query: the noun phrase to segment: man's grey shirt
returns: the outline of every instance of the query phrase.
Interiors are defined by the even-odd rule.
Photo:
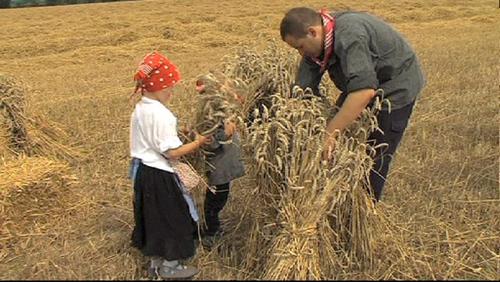
[[[342,93],[339,99],[343,101],[350,92],[367,88],[374,89],[382,88],[391,105],[391,109],[399,109],[413,102],[418,96],[425,84],[425,79],[418,59],[415,53],[403,36],[382,20],[367,13],[348,11],[350,12],[331,13],[336,19],[336,25],[334,33],[334,53],[328,63],[327,70],[332,81]],[[300,64],[296,83],[303,88],[309,87],[319,96],[319,86],[322,76],[320,72],[320,66],[309,58],[303,57]]]

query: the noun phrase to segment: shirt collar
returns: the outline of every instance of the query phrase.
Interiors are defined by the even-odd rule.
[[[141,101],[146,104],[153,104],[157,103],[161,104],[162,103],[157,100],[143,96]]]

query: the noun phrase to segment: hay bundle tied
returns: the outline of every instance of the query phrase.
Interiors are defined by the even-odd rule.
[[[16,151],[26,151],[28,146],[28,136],[26,128],[26,119],[24,114],[26,106],[26,103],[23,89],[13,78],[0,74],[0,110],[2,118],[2,126],[6,128],[10,136],[7,141],[8,147],[9,147]]]
[[[69,142],[69,136],[60,126],[53,122],[49,122],[40,115],[30,117],[26,112],[27,105],[25,88],[22,83],[11,77],[6,75],[0,74],[0,125],[3,129],[0,133],[0,137],[5,145],[9,152],[16,155],[25,154],[29,156],[52,156],[64,160],[71,161],[77,159],[81,159],[84,155],[82,151],[76,146],[63,144],[61,141]]]
[[[228,86],[233,83],[219,73],[210,73],[197,77],[197,87],[203,87],[197,90],[197,106],[194,115],[194,124],[191,132],[187,131],[181,135],[186,143],[195,139],[194,132],[204,135],[211,135],[216,139],[218,144],[227,144],[232,143],[232,138],[227,138],[230,136],[225,136],[224,129],[227,122],[241,123],[241,110],[238,104],[241,96],[235,93],[232,87]],[[205,171],[213,168],[208,159],[214,154],[211,149],[211,145],[204,145],[200,151],[185,157],[185,159],[200,171]]]

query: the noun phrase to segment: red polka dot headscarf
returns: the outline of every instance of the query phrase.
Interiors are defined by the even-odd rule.
[[[159,91],[165,88],[174,86],[181,79],[180,74],[176,66],[168,60],[165,56],[158,52],[154,51],[144,57],[143,61],[140,64],[133,79],[137,82],[135,93],[140,89],[150,92],[154,92]]]

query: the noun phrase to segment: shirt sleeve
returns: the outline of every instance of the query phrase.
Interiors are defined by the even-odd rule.
[[[362,89],[378,89],[378,81],[375,69],[375,64],[373,58],[375,56],[369,47],[369,38],[367,33],[360,29],[353,29],[343,34],[336,36],[335,40],[338,40],[335,45],[335,50],[336,54],[340,59],[341,69],[346,78],[346,93],[350,93]]]
[[[304,56],[301,60],[297,74],[296,81],[295,85],[297,85],[303,89],[310,88],[315,96],[320,96],[319,87],[321,81],[322,75],[320,72],[320,66],[308,58]]]
[[[152,142],[155,149],[162,153],[166,152],[166,151],[180,147],[183,143],[179,138],[177,134],[177,120],[173,117],[167,117],[158,115],[154,115],[153,118]]]

